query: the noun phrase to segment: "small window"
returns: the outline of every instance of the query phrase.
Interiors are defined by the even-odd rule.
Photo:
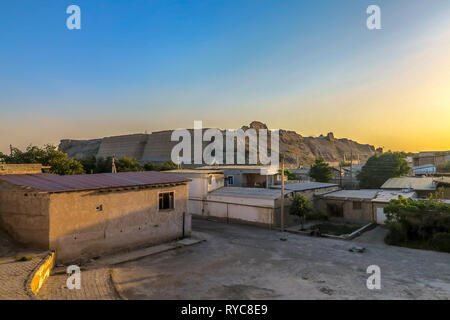
[[[103,209],[102,205],[100,205],[96,207],[96,211],[103,211]]]
[[[159,194],[159,209],[162,210],[173,209],[174,207],[174,192],[165,192]]]
[[[211,185],[212,183],[212,178],[211,174],[208,178],[208,184]]]
[[[362,203],[357,201],[355,202],[353,202],[353,209],[356,210],[360,210],[362,207]]]
[[[232,176],[228,176],[227,179],[227,185],[233,185],[234,183],[234,177]]]

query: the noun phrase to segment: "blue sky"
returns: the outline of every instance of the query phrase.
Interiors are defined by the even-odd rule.
[[[408,60],[428,63],[420,58],[425,48],[434,50],[432,56],[447,59],[437,54],[447,48],[450,16],[450,2],[446,0],[424,1],[372,1],[354,0],[332,1],[230,1],[178,1],[66,0],[30,1],[3,1],[0,7],[0,38],[2,45],[0,52],[0,151],[6,151],[10,143],[22,147],[28,144],[57,143],[60,138],[88,138],[181,127],[192,127],[194,120],[202,120],[207,127],[235,128],[254,120],[266,122],[270,126],[291,129],[305,135],[313,135],[334,131],[336,136],[358,139],[362,142],[390,146],[383,133],[365,132],[364,126],[336,124],[345,120],[345,112],[358,113],[373,116],[377,106],[365,106],[372,92],[388,95],[402,80],[390,81],[409,68],[402,65]],[[377,4],[381,7],[382,29],[370,31],[366,27],[366,9],[369,4]],[[66,25],[66,7],[76,3],[81,9],[82,30],[67,30]],[[400,137],[399,142],[391,148],[427,149],[427,145],[414,145]],[[436,108],[448,107],[448,95],[436,101]],[[433,76],[439,79],[438,86],[446,85],[446,73]],[[425,71],[419,69],[413,76],[421,78]],[[397,105],[399,112],[408,106]],[[394,103],[385,100],[381,99],[380,104]],[[447,60],[436,68],[447,66]]]

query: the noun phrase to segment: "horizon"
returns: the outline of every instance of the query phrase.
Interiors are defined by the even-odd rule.
[[[29,145],[58,144],[61,139],[85,140],[112,136],[192,127],[194,120],[202,120],[205,127],[238,128],[255,120],[263,122],[271,129],[293,130],[304,137],[314,137],[331,132],[339,139],[345,138],[386,150],[412,152],[450,149],[450,19],[450,3],[446,1],[376,1],[381,9],[382,29],[369,31],[366,27],[366,8],[372,1],[344,2],[215,1],[207,3],[191,1],[146,1],[137,3],[76,0],[72,1],[25,1],[3,4],[0,13],[0,36],[6,44],[0,53],[0,58],[4,63],[0,77],[0,152],[8,153],[10,144],[21,149]],[[81,30],[66,29],[66,7],[76,3],[81,9]]]

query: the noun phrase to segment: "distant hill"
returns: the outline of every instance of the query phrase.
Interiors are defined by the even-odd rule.
[[[59,150],[65,152],[71,157],[80,159],[90,155],[94,155],[98,157],[105,157],[114,155],[117,158],[123,156],[127,156],[135,158],[141,162],[150,161],[158,163],[170,160],[171,149],[179,142],[171,142],[171,136],[172,130],[167,130],[145,134],[136,134],[107,137],[98,139],[84,140],[77,140],[65,139],[60,141]],[[286,161],[287,167],[297,167],[297,165],[307,165],[312,163],[315,158],[321,157],[330,162],[338,162],[345,159],[349,160],[352,154],[354,160],[359,160],[365,162],[367,158],[374,154],[375,150],[374,146],[366,144],[362,144],[345,138],[337,140],[331,132],[325,136],[313,137],[304,137],[296,132],[280,129],[280,152],[286,155]],[[242,126],[243,131],[249,128],[260,129],[267,129],[267,127],[263,122],[254,121],[248,126]],[[205,147],[209,142],[204,142]]]

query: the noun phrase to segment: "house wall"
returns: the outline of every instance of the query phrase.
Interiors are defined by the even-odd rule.
[[[206,197],[208,193],[224,186],[224,178],[223,174],[204,174],[178,173],[175,174],[184,176],[190,179],[189,186],[189,195],[188,212],[191,214],[202,215],[203,209],[203,201]]]
[[[330,186],[332,187],[319,188],[315,189],[298,191],[294,191],[294,195],[298,194],[302,195],[306,198],[312,201],[313,201],[314,197],[314,195],[319,195],[334,191],[336,191],[340,189],[338,186]]]
[[[272,224],[274,205],[274,200],[270,199],[250,198],[244,198],[225,196],[211,195],[210,193],[204,203],[204,210],[202,217],[216,218],[216,219],[224,221],[232,221],[251,224],[269,226]]]
[[[0,164],[0,175],[11,174],[33,174],[42,173],[42,165],[40,164]]]
[[[4,182],[0,182],[0,227],[14,239],[23,244],[32,247],[43,249],[48,249],[49,241],[48,235],[49,229],[49,195],[45,193],[32,192],[26,191]]]
[[[368,223],[374,221],[373,213],[373,209],[371,201],[351,200],[344,200],[328,199],[320,198],[315,201],[315,207],[319,210],[321,210],[328,213],[327,204],[334,204],[343,207],[343,218],[334,217],[330,216],[330,220],[334,220],[338,221],[340,220],[349,222],[354,223]],[[361,209],[353,209],[353,201],[357,202],[361,202]]]
[[[50,233],[49,248],[56,251],[56,261],[71,261],[80,260],[114,251],[142,245],[149,245],[165,242],[182,236],[183,214],[185,212],[185,235],[189,235],[191,231],[191,217],[188,211],[188,188],[187,184],[172,187],[135,189],[108,192],[92,191],[51,194],[50,199]],[[175,209],[158,211],[158,194],[165,191],[175,191]],[[102,204],[102,211],[97,211],[96,208]]]

